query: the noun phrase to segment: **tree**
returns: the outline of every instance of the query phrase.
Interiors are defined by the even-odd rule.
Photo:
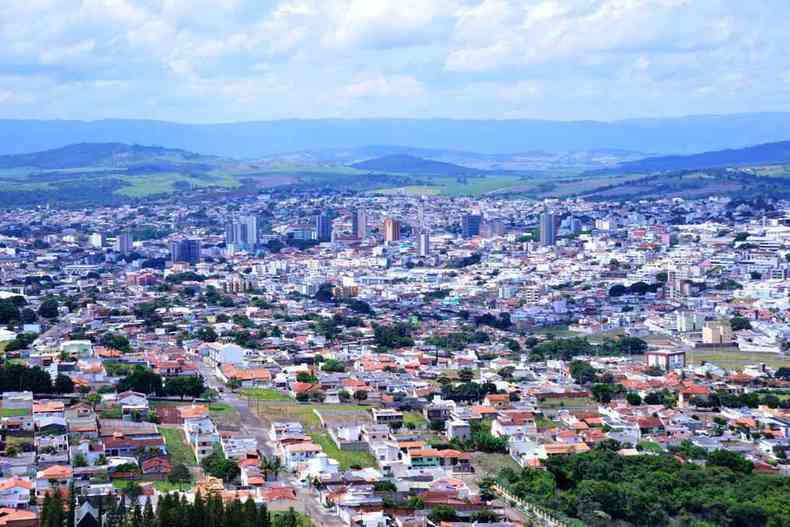
[[[595,381],[598,371],[587,362],[578,360],[573,360],[569,366],[570,374],[577,383],[581,384],[585,384]]]
[[[730,319],[730,323],[732,331],[748,330],[752,329],[750,321],[743,317],[737,316]]]
[[[54,298],[48,296],[40,305],[38,311],[39,316],[44,318],[51,319],[57,318],[58,314],[59,305],[58,301]]]
[[[368,396],[367,392],[363,390],[356,390],[353,395],[354,399],[361,402],[366,400]]]
[[[27,324],[32,324],[37,322],[37,316],[35,311],[29,308],[22,309],[20,314],[22,323]]]
[[[345,372],[346,369],[343,363],[334,359],[328,359],[322,363],[321,369],[326,372]]]
[[[474,377],[474,373],[471,369],[467,368],[464,368],[459,371],[458,376],[460,381],[465,382],[470,382]]]
[[[208,474],[214,477],[221,478],[227,483],[233,480],[239,475],[240,470],[237,464],[233,461],[225,457],[223,452],[219,445],[215,445],[212,453],[201,461],[201,465]]]
[[[70,377],[66,375],[62,374],[57,374],[53,388],[55,393],[62,394],[70,394],[74,392],[74,386],[72,381]]]
[[[151,370],[138,365],[132,372],[121,380],[118,385],[118,392],[123,391],[130,390],[148,394],[164,395],[164,390],[162,377]]]
[[[204,342],[216,342],[218,336],[215,330],[211,326],[202,327],[196,334],[197,338]]]
[[[131,351],[131,347],[128,338],[124,335],[113,333],[105,333],[101,338],[99,342],[102,346],[120,351],[124,353],[127,353]]]
[[[445,505],[440,505],[433,508],[430,513],[428,517],[430,521],[437,525],[443,521],[450,522],[456,521],[458,517],[455,509],[449,506]]]
[[[340,402],[347,402],[351,400],[351,396],[347,390],[340,390],[338,394],[338,399],[339,397]]]
[[[379,492],[397,492],[397,487],[393,481],[387,480],[379,480],[374,485],[374,491]]]
[[[180,463],[173,466],[167,478],[170,483],[186,483],[190,482],[192,478],[189,469],[184,463]]]
[[[617,392],[615,386],[611,384],[597,383],[592,386],[591,392],[595,400],[599,402],[604,404],[609,403]]]
[[[752,472],[753,466],[752,462],[748,460],[741,455],[732,451],[720,449],[721,450],[716,450],[707,455],[707,460],[708,464],[724,467],[738,473],[749,474]]]
[[[637,406],[641,405],[642,401],[641,397],[638,393],[634,392],[630,392],[626,395],[626,399],[629,404],[633,406]]]
[[[302,383],[313,384],[318,383],[318,378],[314,375],[310,373],[306,372],[299,372],[297,375],[297,381]]]

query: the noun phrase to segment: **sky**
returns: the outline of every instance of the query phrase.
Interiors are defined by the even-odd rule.
[[[512,118],[617,120],[627,118],[790,110],[789,2],[785,0],[0,0],[0,118],[81,119],[138,118],[193,122],[220,122],[292,118],[439,117],[462,118]]]

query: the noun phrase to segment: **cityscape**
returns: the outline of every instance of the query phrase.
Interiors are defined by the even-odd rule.
[[[0,527],[790,527],[790,97],[785,25],[790,8],[767,0],[746,3],[596,0],[245,1],[97,0],[24,2],[7,0],[0,15]]]

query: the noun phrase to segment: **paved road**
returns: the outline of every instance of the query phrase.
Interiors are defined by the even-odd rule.
[[[259,449],[263,455],[269,457],[274,455],[273,446],[270,441],[265,423],[253,411],[255,403],[225,388],[220,394],[220,400],[234,407],[240,414],[241,433],[257,438]],[[297,499],[295,509],[309,516],[314,523],[321,527],[340,527],[345,525],[337,516],[326,513],[319,503],[317,494],[314,489],[303,486],[290,475],[283,475],[284,481],[295,488]],[[200,369],[207,385],[219,392],[223,385],[210,368],[201,362]]]

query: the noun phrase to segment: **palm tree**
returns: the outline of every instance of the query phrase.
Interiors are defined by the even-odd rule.
[[[271,457],[263,457],[261,461],[260,467],[264,474],[265,479],[268,481],[270,475],[275,481],[278,477],[283,468],[281,461],[276,455]]]

